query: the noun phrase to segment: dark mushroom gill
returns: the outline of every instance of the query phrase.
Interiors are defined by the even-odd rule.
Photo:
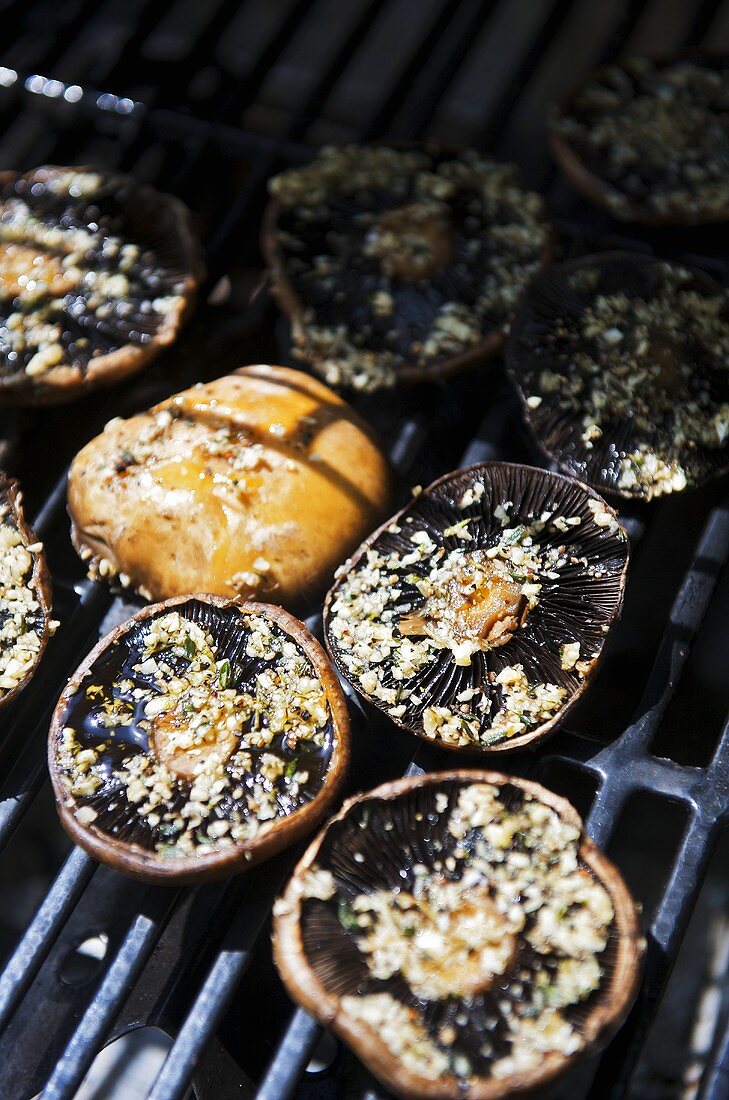
[[[398,1088],[413,1096],[424,1080],[438,1082],[445,1097],[473,1088],[473,1095],[500,1095],[549,1076],[586,1050],[604,1042],[626,1012],[635,990],[641,952],[635,908],[616,870],[582,838],[580,820],[568,804],[535,785],[490,773],[460,772],[397,782],[353,800],[311,846],[277,908],[275,939],[277,963],[292,993],[314,1003],[314,1012],[334,1013],[335,1026],[388,1084],[396,1062]],[[498,1091],[486,1093],[486,1081]]]
[[[702,272],[640,254],[606,253],[562,264],[531,286],[508,341],[506,357],[511,376],[521,393],[526,415],[540,445],[565,471],[609,492],[645,499],[699,485],[729,468],[729,375],[726,366],[729,349],[729,301],[725,290]]]
[[[224,857],[285,825],[318,800],[341,756],[339,703],[311,656],[313,640],[290,628],[295,620],[276,609],[191,598],[160,605],[130,621],[103,643],[83,675],[63,694],[51,731],[51,765],[58,798],[78,826],[169,863],[172,872],[176,861],[217,852]]]
[[[579,695],[601,652],[610,625],[620,611],[628,553],[628,541],[612,510],[581,484],[546,471],[502,463],[489,463],[446,476],[424,491],[370,538],[341,570],[325,607],[325,633],[331,654],[345,676],[365,696],[404,728],[451,748],[484,749],[523,743],[547,732]]]
[[[550,231],[541,197],[524,189],[513,166],[492,162],[467,151],[457,157],[385,148],[348,146],[323,150],[310,165],[283,173],[270,184],[276,212],[264,234],[264,246],[273,271],[273,286],[284,309],[292,315],[296,355],[315,368],[331,384],[369,390],[447,372],[450,364],[465,354],[496,351],[525,286],[549,256]]]

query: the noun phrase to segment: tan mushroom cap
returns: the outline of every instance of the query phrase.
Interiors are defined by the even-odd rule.
[[[68,501],[75,547],[105,572],[123,574],[130,585],[148,598],[159,599],[194,591],[262,599],[296,608],[321,592],[336,568],[383,515],[390,497],[390,469],[364,421],[326,386],[305,373],[277,366],[248,366],[208,384],[192,388],[127,421],[114,421],[79,453],[70,471]],[[220,448],[213,440],[222,431],[230,433],[231,442]],[[121,469],[124,455],[136,455],[139,461]],[[142,442],[152,432],[151,443]]]

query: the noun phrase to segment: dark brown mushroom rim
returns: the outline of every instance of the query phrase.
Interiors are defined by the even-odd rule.
[[[48,640],[57,625],[51,618],[51,583],[42,547],[24,517],[21,492],[17,482],[0,471],[0,536],[2,543],[0,560],[0,706],[4,706],[19,694],[29,681],[37,668]]]
[[[589,256],[557,266],[530,288],[505,350],[508,369],[521,394],[525,415],[542,449],[565,470],[604,491],[645,500],[697,486],[729,470],[729,375],[725,367],[729,356],[729,298],[726,291],[703,272],[643,255],[619,252]]]
[[[654,225],[697,225],[725,221],[729,216],[729,201],[725,182],[729,171],[729,131],[725,122],[729,105],[729,56],[692,51],[664,59],[634,58],[597,69],[550,117],[550,143],[554,157],[572,184],[592,202],[605,207],[619,220]]]
[[[275,962],[292,997],[343,1038],[385,1085],[401,1096],[484,1100],[521,1094],[546,1085],[578,1060],[604,1046],[623,1021],[637,992],[644,946],[635,905],[618,871],[584,834],[581,820],[570,803],[535,783],[491,772],[456,771],[399,780],[349,801],[312,842],[274,910]]]
[[[349,729],[347,711],[339,683],[321,647],[294,616],[269,605],[200,595],[177,598],[146,608],[102,640],[77,670],[58,702],[49,734],[49,767],[61,821],[73,839],[96,859],[142,880],[181,883],[226,876],[270,857],[308,833],[321,819],[342,786],[348,761]]]
[[[135,182],[131,177],[84,167],[65,168],[47,165],[22,176],[13,172],[0,173],[0,402],[8,404],[53,404],[70,400],[87,391],[110,384],[141,369],[173,340],[192,306],[203,268],[189,213],[181,201]]]
[[[610,627],[621,610],[629,550],[627,537],[615,514],[600,497],[579,482],[543,470],[504,463],[486,463],[444,476],[426,489],[368,539],[340,571],[324,607],[326,645],[341,672],[361,694],[403,728],[452,750],[493,752],[520,748],[547,736],[575,703],[593,674]]]
[[[551,257],[554,244],[542,197],[524,188],[513,165],[496,163],[470,151],[440,155],[433,151],[352,145],[326,148],[307,166],[286,171],[270,181],[271,201],[264,217],[262,247],[271,273],[272,289],[291,326],[295,354],[331,384],[364,391],[447,376],[492,356],[500,349],[524,287]]]

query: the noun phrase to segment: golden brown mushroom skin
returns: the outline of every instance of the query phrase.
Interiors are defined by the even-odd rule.
[[[163,599],[193,591],[204,591],[223,596],[262,599],[298,609],[321,592],[334,571],[387,510],[390,494],[389,467],[364,421],[326,386],[302,372],[274,366],[250,366],[203,386],[194,387],[133,418],[112,423],[80,452],[70,470],[68,499],[74,545],[101,574],[116,575],[149,599]],[[150,431],[155,438],[143,444]]]

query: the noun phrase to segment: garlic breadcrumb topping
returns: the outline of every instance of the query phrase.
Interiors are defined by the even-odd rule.
[[[477,347],[492,334],[506,331],[525,286],[541,266],[550,235],[542,197],[523,188],[514,167],[467,152],[453,160],[383,147],[325,147],[311,164],[284,172],[269,183],[280,208],[275,240],[283,255],[286,274],[301,305],[302,317],[294,324],[295,356],[312,365],[331,384],[367,391],[394,385],[403,367],[429,368]]]
[[[42,552],[42,544],[27,545],[20,530],[15,513],[8,498],[4,496],[0,501],[0,699],[19,686],[36,664],[43,644],[46,628],[46,618],[33,579],[34,557]]]
[[[233,613],[237,621],[221,627],[221,635],[242,632],[246,642],[236,657],[217,639],[215,625],[209,629],[176,610],[145,620],[136,636],[113,644],[129,648],[129,656],[110,683],[98,666],[91,669],[67,708],[57,761],[69,802],[80,821],[169,857],[180,857],[248,841],[310,801],[325,771],[332,721],[324,684],[300,647],[262,615]]]
[[[514,785],[471,782],[423,792],[425,801],[415,801],[415,793],[358,812],[362,829],[389,827],[393,838],[386,868],[369,867],[362,877],[342,871],[348,862],[325,855],[306,872],[313,888],[301,892],[305,906],[334,906],[346,945],[347,974],[340,1008],[348,1019],[370,1026],[391,1054],[413,1074],[432,1080],[452,1075],[465,1090],[475,1076],[502,1079],[536,1069],[546,1054],[574,1055],[585,1046],[583,1005],[596,999],[611,976],[606,954],[616,916],[609,893],[580,857],[581,828],[530,793]],[[390,868],[400,857],[406,862],[394,887]],[[365,970],[363,977],[350,955],[353,945]],[[329,952],[323,982],[333,980]],[[423,862],[408,861],[411,844]]]

